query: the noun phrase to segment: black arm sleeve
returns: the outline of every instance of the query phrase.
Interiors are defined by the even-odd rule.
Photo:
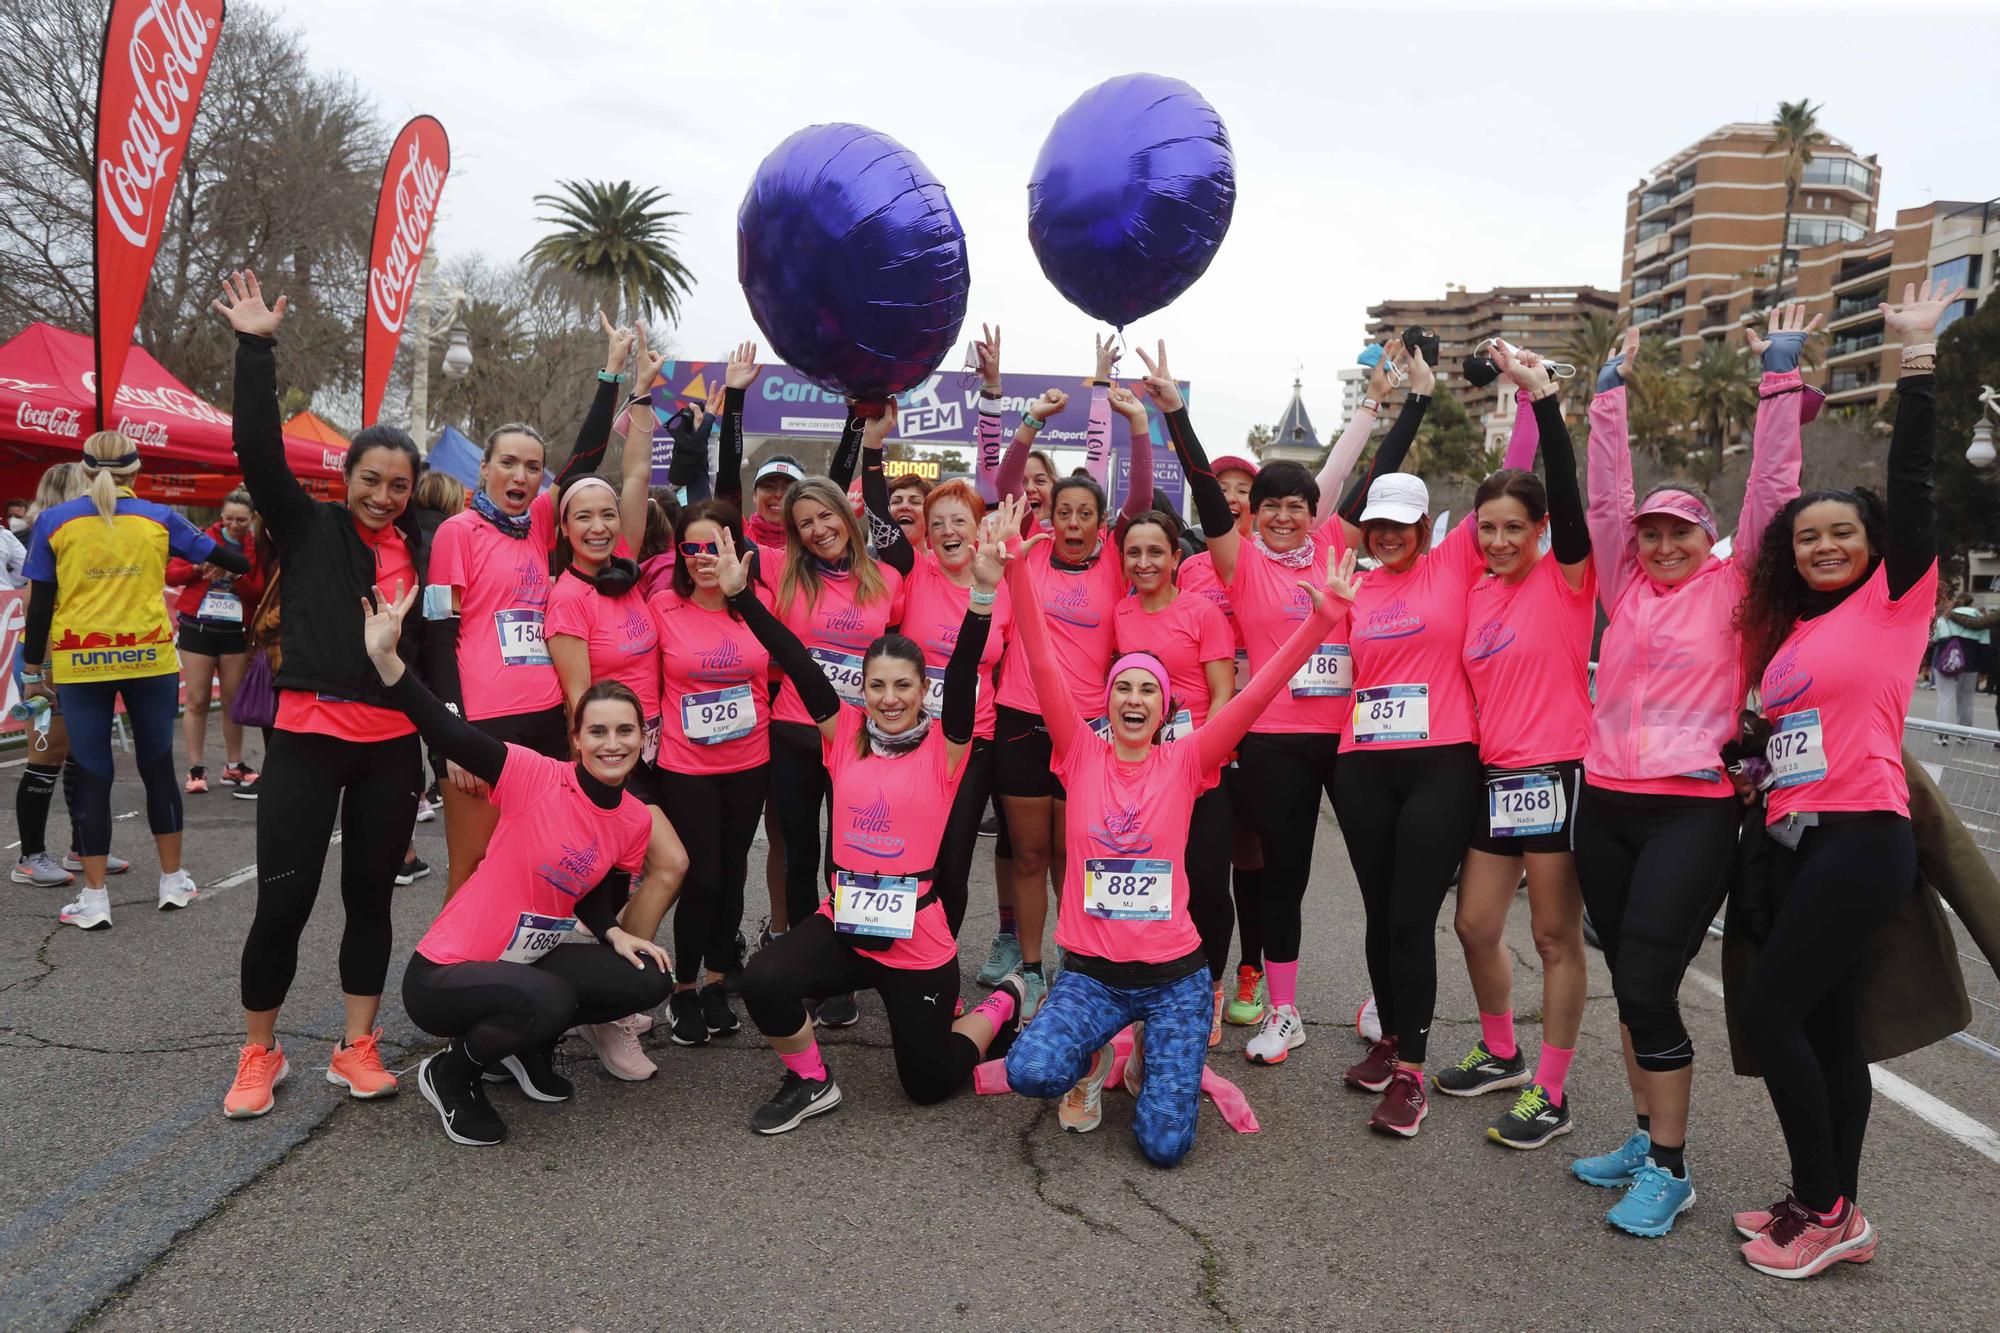
[[[1584,504],[1578,484],[1573,441],[1554,394],[1532,404],[1539,432],[1539,447],[1544,461],[1550,520],[1551,552],[1559,563],[1573,565],[1588,559],[1591,548]]]
[[[251,567],[247,554],[240,550],[230,547],[225,543],[217,542],[208,562],[235,575],[248,575]]]
[[[48,643],[54,609],[57,603],[58,584],[53,580],[33,580],[30,584],[29,596],[22,636],[23,666],[30,670],[38,671],[47,659]]]
[[[776,617],[756,596],[752,586],[728,600],[770,655],[773,662],[792,681],[808,714],[818,723],[837,716],[842,704],[838,694],[797,636]]]
[[[725,389],[725,398],[720,429],[720,444],[714,485],[715,497],[734,506],[742,514],[746,490],[741,472],[743,463],[743,437],[742,430],[745,390],[730,387]]]
[[[309,517],[315,501],[307,495],[292,473],[284,451],[273,339],[238,333],[232,403],[232,442],[245,482],[260,517],[275,539],[282,543]]]
[[[596,393],[581,425],[571,455],[558,474],[555,484],[558,492],[576,478],[599,470],[607,451],[611,430],[616,414],[621,386],[618,382],[599,381]]]
[[[394,686],[389,687],[386,694],[391,704],[409,716],[425,740],[435,751],[481,780],[491,784],[499,781],[506,759],[506,745],[465,721],[427,689],[414,673],[406,670]]]
[[[828,475],[840,489],[845,490],[854,478],[861,450],[862,429],[865,423],[850,405],[840,438],[830,458]]]
[[[423,657],[430,691],[455,716],[464,717],[463,692],[457,657],[457,644],[461,620],[455,615],[447,619],[425,621],[423,631]]]
[[[575,903],[575,916],[599,941],[604,941],[610,929],[618,924],[618,917],[629,896],[631,875],[623,869],[613,869]]]
[[[1929,374],[1903,376],[1897,383],[1895,419],[1887,464],[1887,529],[1884,555],[1890,597],[1898,600],[1922,578],[1937,558],[1936,516],[1933,477],[1935,462],[1935,377]]]
[[[887,545],[874,547],[875,556],[907,578],[914,566],[915,553],[900,525],[889,514],[889,498],[884,467],[884,459],[882,450],[864,450],[862,458],[862,492],[869,519],[868,527],[872,546],[875,538],[894,534]]]
[[[1355,522],[1365,505],[1368,488],[1377,476],[1399,470],[1414,440],[1430,401],[1429,395],[1409,394],[1396,421],[1376,451],[1369,465],[1352,485],[1338,507],[1338,515],[1350,522]]]
[[[1186,405],[1166,415],[1169,439],[1182,465],[1204,535],[1214,537],[1227,533],[1235,520],[1203,448],[1193,430]]]
[[[974,736],[976,720],[978,673],[991,625],[991,616],[979,614],[968,608],[960,627],[957,641],[946,668],[940,721],[947,741],[968,744]]]
[[[688,503],[693,504],[709,498],[713,492],[709,472],[707,443],[715,418],[709,415],[699,429],[674,430],[669,419],[669,433],[673,442],[668,479],[671,485],[685,489]]]

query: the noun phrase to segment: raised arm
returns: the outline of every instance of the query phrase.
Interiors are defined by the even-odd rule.
[[[1520,389],[1515,393],[1516,413],[1503,459],[1502,468],[1512,470],[1531,470],[1540,438],[1540,433],[1532,407],[1532,400],[1528,390]]]
[[[1013,535],[1019,530],[1025,503],[1015,496],[1002,500],[994,530],[1006,538],[1005,568],[1018,638],[1008,649],[1007,669],[1028,671],[1052,745],[1053,756],[1059,761],[1087,723],[1078,714],[1062,670],[1045,617],[1028,568],[1029,553],[1034,545],[1049,538],[1039,533],[1023,544]]]
[[[791,680],[805,709],[827,739],[835,736],[842,700],[801,641],[757,596],[757,586],[750,563],[760,558],[754,543],[741,559],[726,527],[720,534],[716,568],[721,589],[744,622],[770,654],[773,665]]]
[[[1354,482],[1336,509],[1342,520],[1346,539],[1351,544],[1359,542],[1359,530],[1355,521],[1365,506],[1367,491],[1376,477],[1400,470],[1418,432],[1430,401],[1435,382],[1434,374],[1422,355],[1409,355],[1397,343],[1384,357],[1403,370],[1409,381],[1409,388],[1397,419],[1377,449],[1367,470]]]
[[[1130,440],[1129,469],[1129,488],[1120,510],[1120,520],[1128,522],[1152,508],[1155,496],[1152,428],[1144,403],[1130,391],[1120,386],[1113,386],[1108,393],[1109,405],[1126,419]]]
[[[1245,733],[1308,658],[1349,612],[1358,582],[1355,575],[1357,556],[1351,547],[1340,554],[1329,552],[1324,588],[1300,581],[1314,602],[1314,610],[1261,669],[1254,673],[1244,690],[1221,707],[1193,735],[1203,773],[1218,770],[1235,751]]]
[[[1607,613],[1615,606],[1626,584],[1638,571],[1633,530],[1636,503],[1627,422],[1626,370],[1635,362],[1640,340],[1636,329],[1625,333],[1621,353],[1605,364],[1599,374],[1588,414],[1587,472],[1588,500],[1586,515],[1598,574],[1600,602]],[[1754,550],[1739,544],[1737,550]]]
[[[1583,586],[1585,562],[1590,558],[1591,544],[1576,473],[1573,443],[1561,413],[1558,396],[1561,386],[1538,353],[1523,350],[1516,355],[1497,343],[1491,353],[1498,368],[1518,387],[1516,431],[1524,418],[1533,422],[1545,462],[1551,549],[1573,591]],[[1526,449],[1524,467],[1532,463],[1534,446]]]
[[[828,476],[843,493],[849,488],[856,474],[864,431],[869,420],[862,416],[855,402],[850,401],[840,437],[830,455]]]
[[[223,297],[212,302],[212,308],[224,317],[238,335],[232,405],[232,436],[234,451],[258,511],[275,538],[283,542],[308,519],[313,503],[293,475],[284,451],[275,365],[275,336],[289,305],[282,294],[274,306],[266,306],[255,272],[244,270],[223,277]]]
[[[725,371],[725,392],[720,430],[720,441],[714,488],[716,497],[732,505],[742,514],[746,490],[742,476],[743,450],[743,413],[747,389],[757,378],[756,344],[747,341],[737,344]]]
[[[1759,338],[1754,327],[1745,328],[1750,349],[1759,356],[1763,372],[1759,388],[1759,402],[1753,436],[1752,463],[1732,549],[1745,553],[1746,562],[1756,550],[1765,528],[1780,509],[1800,493],[1802,411],[1805,393],[1798,368],[1807,339],[1825,317],[1819,314],[1807,322],[1804,304],[1796,303],[1769,312],[1768,338]]]
[[[891,399],[877,418],[865,422],[862,434],[862,493],[868,519],[869,544],[876,557],[907,577],[915,566],[915,552],[901,527],[889,513],[889,496],[884,467],[884,447],[887,436],[897,420],[897,405]]]
[[[981,389],[976,401],[975,448],[975,487],[981,498],[990,507],[1000,499],[997,483],[1003,444],[1003,426],[1001,412],[1002,384],[1000,366],[1000,328],[996,325],[989,328],[982,324],[982,336],[971,343],[969,351],[981,377]]]
[[[1370,368],[1363,400],[1331,447],[1316,479],[1323,505],[1335,505],[1377,423],[1396,383],[1390,370],[1397,356],[1404,356],[1400,338],[1392,338],[1383,346],[1383,353]]]
[[[1004,545],[999,518],[990,516],[982,522],[973,564],[974,585],[944,677],[940,721],[946,740],[948,761],[954,769],[971,746],[976,728],[978,684],[981,664],[991,627],[991,617],[1004,567]]]
[[[1147,372],[1141,383],[1141,391],[1165,416],[1169,442],[1181,464],[1217,577],[1226,588],[1232,580],[1242,539],[1204,448],[1193,430],[1188,409],[1168,366],[1167,350],[1162,339],[1151,357],[1143,348],[1135,348]]]
[[[627,544],[635,551],[643,546],[650,493],[653,436],[656,420],[650,392],[666,359],[651,350],[642,326],[634,325],[635,345],[633,353],[633,391],[627,402],[627,427],[623,451],[619,503],[621,532]]]
[[[506,760],[506,745],[466,722],[429,691],[405,665],[396,650],[404,619],[420,593],[413,586],[392,597],[378,586],[372,598],[363,598],[365,644],[369,657],[383,683],[391,704],[409,717],[432,749],[480,780],[491,785],[499,779]]]
[[[1108,495],[1111,490],[1110,464],[1111,448],[1111,406],[1109,395],[1119,353],[1116,347],[1116,336],[1100,337],[1094,334],[1095,360],[1086,430],[1086,450],[1085,471]]]
[[[1001,500],[1023,494],[1026,461],[1041,428],[1068,406],[1068,395],[1060,389],[1049,388],[1022,415],[1022,419],[999,465],[995,485]],[[1022,506],[1023,537],[1033,535],[1029,529],[1035,524],[1032,508]]]
[[[1891,600],[1902,598],[1938,560],[1934,484],[1936,420],[1934,362],[1934,331],[1945,310],[1963,295],[1963,287],[1953,290],[1942,282],[1906,285],[1901,303],[1882,305],[1886,334],[1902,342],[1902,373],[1896,386],[1896,413],[1887,464],[1887,528],[1884,557]]]
[[[607,336],[607,357],[591,403],[582,421],[571,453],[546,494],[556,496],[573,480],[600,468],[607,453],[612,428],[621,398],[622,376],[635,341],[636,326],[629,328],[613,326],[600,308],[598,312],[601,329]]]

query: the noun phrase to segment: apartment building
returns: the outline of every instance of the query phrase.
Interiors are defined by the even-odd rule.
[[[1452,285],[1442,299],[1391,300],[1369,307],[1368,339],[1377,342],[1416,324],[1434,328],[1440,339],[1439,384],[1455,396],[1476,421],[1490,410],[1492,393],[1465,382],[1459,364],[1482,341],[1499,335],[1514,344],[1552,355],[1561,349],[1589,311],[1612,314],[1620,308],[1617,294],[1587,285],[1556,287],[1502,287],[1476,292]]]

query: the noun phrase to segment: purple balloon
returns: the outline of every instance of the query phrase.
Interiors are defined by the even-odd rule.
[[[811,126],[787,138],[760,165],[738,211],[739,278],[754,317],[775,355],[828,392],[863,400],[889,397],[921,384],[954,348],[966,312],[969,274],[965,236],[943,187],[913,153],[885,134],[852,123]]]
[[[1111,79],[1086,92],[1058,117],[1038,156],[1029,185],[1029,239],[1046,276],[1066,298],[1092,316],[1119,327],[1169,304],[1203,274],[1228,229],[1236,193],[1233,156],[1225,126],[1212,106],[1187,82],[1151,74],[1133,74]]]

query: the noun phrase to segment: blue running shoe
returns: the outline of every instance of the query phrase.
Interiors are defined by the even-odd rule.
[[[1572,1173],[1585,1183],[1599,1187],[1618,1188],[1629,1186],[1650,1155],[1651,1143],[1649,1134],[1643,1130],[1634,1132],[1622,1146],[1607,1154],[1579,1159],[1572,1163]]]
[[[1607,1221],[1630,1234],[1643,1237],[1662,1237],[1671,1230],[1676,1218],[1694,1204],[1696,1196],[1690,1179],[1675,1177],[1665,1169],[1657,1166],[1649,1158],[1639,1170],[1624,1198],[1607,1213]]]

